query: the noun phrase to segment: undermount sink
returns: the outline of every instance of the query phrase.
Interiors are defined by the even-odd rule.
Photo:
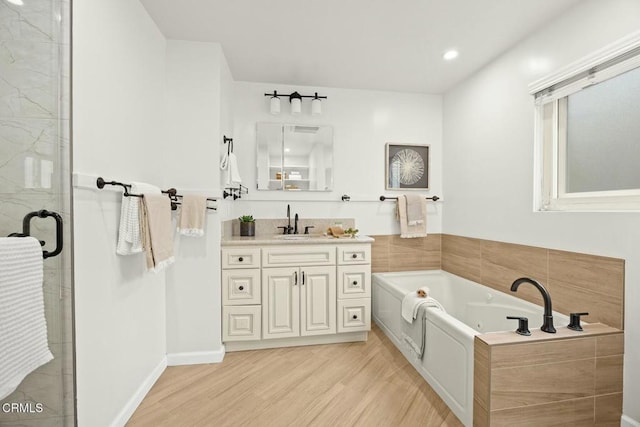
[[[288,240],[306,240],[311,238],[311,235],[306,234],[308,235],[301,234],[303,235],[297,234],[299,235],[294,234],[290,235],[286,234],[288,235],[278,235],[274,236],[275,239]]]

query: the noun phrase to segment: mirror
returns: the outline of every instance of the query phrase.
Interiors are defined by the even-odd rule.
[[[333,187],[333,134],[331,126],[302,125],[267,123],[257,123],[257,190],[309,191],[331,191]]]

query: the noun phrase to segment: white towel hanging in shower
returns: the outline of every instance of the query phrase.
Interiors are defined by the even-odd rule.
[[[43,254],[39,241],[32,237],[2,237],[0,241],[0,400],[12,393],[29,373],[54,358],[48,347],[47,330],[44,309],[43,282]]]

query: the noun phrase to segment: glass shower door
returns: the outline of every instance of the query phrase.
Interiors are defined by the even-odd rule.
[[[69,100],[70,72],[70,0],[0,0],[0,237],[22,231],[22,219],[30,212],[44,209],[57,212],[62,216],[64,229],[62,254],[44,260],[44,302],[49,348],[55,358],[29,374],[14,392],[0,401],[0,426],[71,426],[75,424],[73,339],[72,326],[71,228],[70,177],[70,113]],[[52,218],[34,218],[31,223],[30,235],[46,242],[44,250],[53,251],[56,245],[56,225]],[[0,352],[3,340],[0,336]]]

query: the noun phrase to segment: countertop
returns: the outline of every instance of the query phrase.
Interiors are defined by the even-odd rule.
[[[273,236],[267,235],[251,237],[240,236],[224,237],[221,241],[221,246],[235,246],[258,245],[286,245],[331,244],[352,244],[371,243],[375,240],[368,236],[357,236],[354,238],[337,238],[329,236],[319,235],[309,235],[299,234],[297,235],[277,235]]]

